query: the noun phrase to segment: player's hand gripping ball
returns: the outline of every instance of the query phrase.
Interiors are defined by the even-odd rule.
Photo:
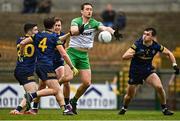
[[[99,33],[98,38],[99,42],[102,42],[107,43],[111,42],[112,38],[112,36],[110,32],[106,31],[103,31]]]

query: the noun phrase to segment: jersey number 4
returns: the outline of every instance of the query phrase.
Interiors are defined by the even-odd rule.
[[[40,42],[38,46],[40,49],[41,47],[42,52],[44,52],[47,47],[46,42],[47,42],[47,38],[43,38]]]

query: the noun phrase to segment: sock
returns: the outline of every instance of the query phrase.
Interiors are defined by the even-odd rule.
[[[128,107],[129,106],[123,105],[121,109],[125,109],[125,111]]]
[[[64,98],[66,106],[67,105],[69,104],[69,98]]]
[[[34,102],[33,105],[33,109],[38,109],[39,103],[40,102]]]
[[[161,104],[162,111],[163,110],[166,108],[166,104]]]
[[[71,100],[75,103],[76,103],[78,99],[75,97]]]
[[[16,110],[20,112],[22,109],[22,107],[21,106],[17,106]]]
[[[36,92],[29,94],[31,95],[33,99],[37,97],[37,93]]]

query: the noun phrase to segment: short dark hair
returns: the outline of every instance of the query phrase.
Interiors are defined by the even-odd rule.
[[[26,23],[24,25],[24,32],[26,33],[30,30],[32,30],[36,25],[37,27],[37,24],[30,22]]]
[[[60,21],[62,24],[62,19],[58,17],[54,17],[55,22]]]
[[[93,7],[94,6],[90,3],[83,3],[81,6],[81,10],[83,10],[85,5],[89,5]]]
[[[156,36],[157,34],[156,29],[151,27],[149,28],[147,28],[143,31],[152,31],[152,36]]]
[[[55,23],[54,17],[47,17],[49,18],[45,18],[43,22],[44,24],[45,29],[52,29]]]

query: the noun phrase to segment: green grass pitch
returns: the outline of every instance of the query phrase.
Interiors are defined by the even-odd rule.
[[[0,120],[180,120],[180,111],[176,111],[174,115],[172,116],[165,116],[159,111],[155,111],[149,110],[151,111],[137,110],[139,111],[132,110],[128,110],[128,112],[124,115],[117,115],[118,111],[116,110],[79,110],[79,114],[78,115],[68,116],[63,116],[61,110],[46,110],[40,109],[38,114],[36,115],[9,115],[9,113],[10,109],[0,109]]]

